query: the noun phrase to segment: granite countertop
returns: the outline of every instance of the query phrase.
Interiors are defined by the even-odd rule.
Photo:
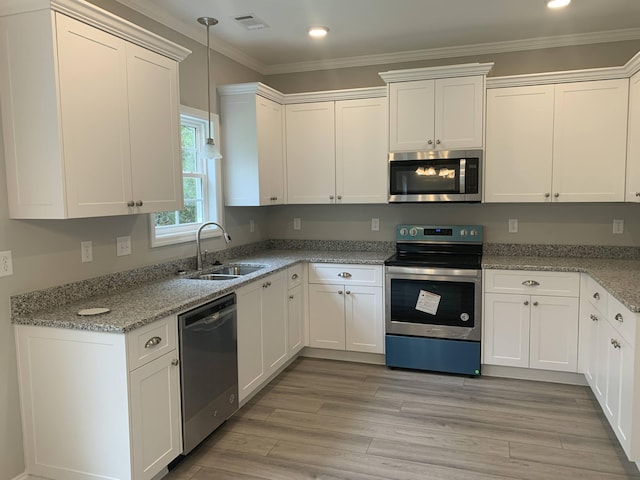
[[[12,323],[20,325],[30,325],[106,332],[125,333],[164,317],[188,310],[208,301],[232,292],[242,286],[301,262],[359,264],[382,265],[392,252],[326,251],[285,251],[270,250],[238,258],[227,258],[224,263],[238,263],[252,265],[264,265],[264,268],[232,280],[208,281],[189,278],[198,272],[190,271],[183,275],[170,276],[133,287],[99,295],[89,295],[83,299],[48,308],[50,296],[43,297],[42,308],[35,311],[13,314]],[[91,316],[80,316],[77,312],[85,308],[110,308],[108,313]],[[60,290],[59,295],[64,295],[64,290]],[[27,300],[33,302],[33,296]]]
[[[531,256],[512,256],[484,255],[482,261],[483,269],[531,270],[546,271],[576,272],[587,273],[613,296],[631,311],[636,313],[640,312],[640,260],[601,258],[578,258]]]

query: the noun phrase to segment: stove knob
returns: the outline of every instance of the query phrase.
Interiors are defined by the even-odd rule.
[[[467,230],[465,229],[461,229],[460,231],[460,235],[463,237],[467,236]]]
[[[403,227],[403,228],[400,229],[400,235],[402,236],[406,236],[408,232],[408,229]]]
[[[478,233],[477,230],[473,229],[470,232],[471,236],[477,236]]]
[[[418,232],[416,228],[414,227],[415,228],[411,228],[409,232],[410,236],[416,236]]]

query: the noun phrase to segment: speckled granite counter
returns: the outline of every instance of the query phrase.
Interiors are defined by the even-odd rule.
[[[193,271],[181,276],[175,275],[110,292],[110,282],[106,280],[104,292],[100,292],[98,287],[87,288],[87,297],[67,303],[57,297],[70,294],[63,285],[39,296],[37,292],[12,298],[12,322],[16,324],[122,333],[130,331],[161,318],[184,311],[210,300],[231,292],[244,285],[300,262],[360,264],[382,265],[393,252],[387,251],[340,251],[267,250],[236,258],[226,258],[224,263],[237,263],[266,266],[255,272],[232,280],[216,281],[206,281],[188,278]],[[78,310],[103,306],[110,309],[109,313],[93,316],[78,316]],[[68,287],[77,291],[85,282],[79,282]]]
[[[533,270],[573,272],[587,273],[632,312],[640,312],[640,260],[635,260],[604,258],[575,258],[535,256],[483,255],[482,265],[484,269]]]

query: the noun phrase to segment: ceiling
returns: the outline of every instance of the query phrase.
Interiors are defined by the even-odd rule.
[[[563,10],[548,10],[545,0],[116,0],[121,3],[202,43],[206,44],[206,28],[195,21],[199,16],[211,16],[219,19],[219,24],[211,28],[211,46],[216,50],[264,74],[315,70],[319,69],[469,55],[473,53],[487,53],[634,39],[640,39],[640,0],[575,0]],[[233,18],[251,13],[267,24],[267,28],[248,30]],[[310,25],[323,25],[330,28],[329,36],[321,40],[313,40],[305,34]]]

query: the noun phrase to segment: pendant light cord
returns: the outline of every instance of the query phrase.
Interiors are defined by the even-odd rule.
[[[207,71],[208,79],[207,77],[208,109],[208,142],[212,141],[211,128],[211,89],[210,66],[210,59],[211,55],[210,44],[210,39],[209,30],[210,26],[208,22],[206,25],[207,35]]]

